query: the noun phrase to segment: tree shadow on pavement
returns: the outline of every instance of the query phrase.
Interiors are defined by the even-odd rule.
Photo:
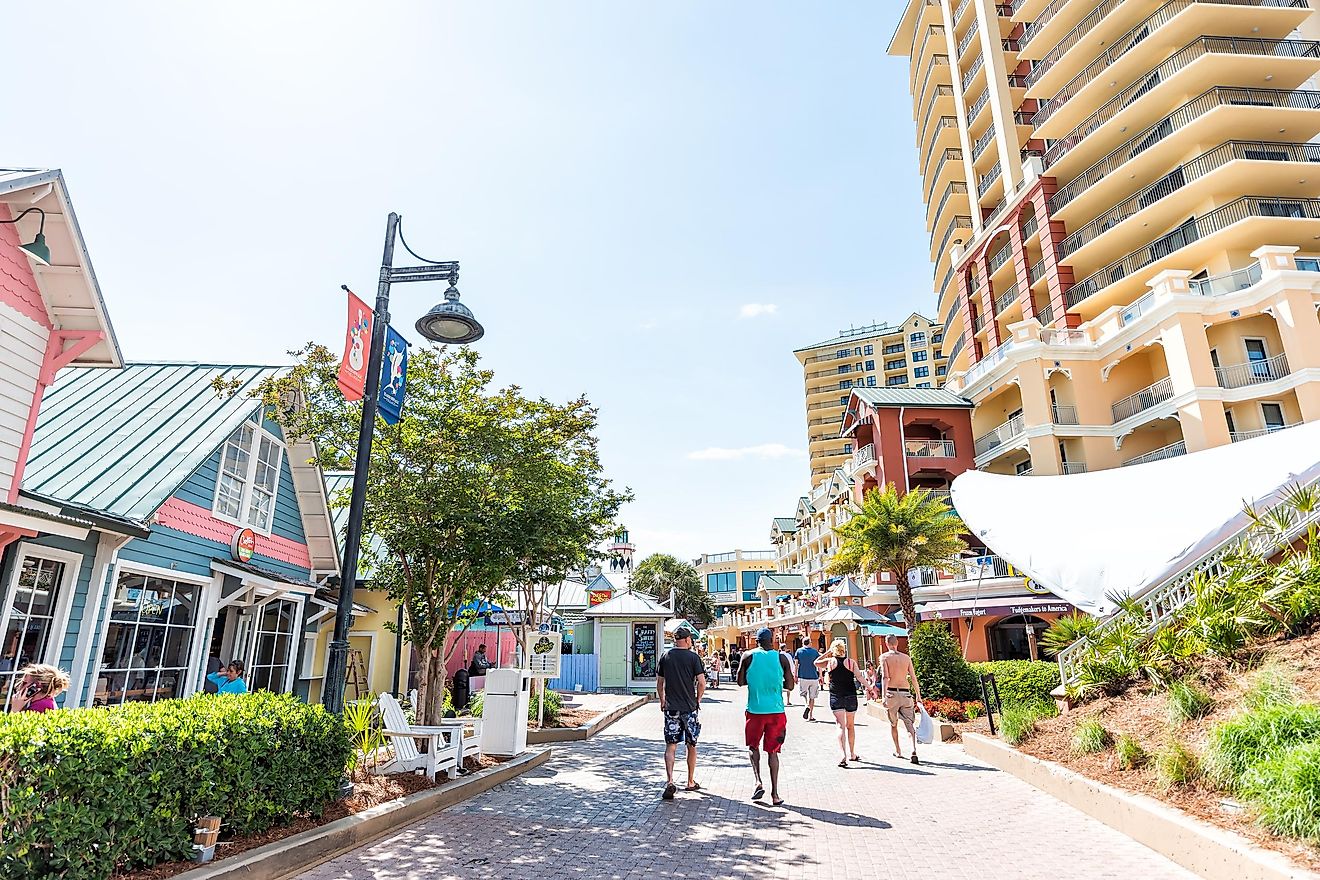
[[[791,812],[800,814],[824,823],[845,826],[849,826],[878,829],[889,829],[893,826],[886,821],[870,816],[853,813],[842,813],[834,811],[796,805],[790,802],[779,808]]]

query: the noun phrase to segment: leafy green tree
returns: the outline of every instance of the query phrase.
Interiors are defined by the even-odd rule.
[[[516,386],[493,389],[493,372],[480,368],[474,350],[431,347],[413,349],[409,360],[407,398],[401,422],[392,426],[378,419],[367,486],[360,576],[367,575],[404,609],[403,637],[415,647],[421,659],[418,723],[431,724],[441,716],[445,692],[445,644],[451,629],[463,623],[460,608],[475,600],[504,597],[516,584],[555,581],[593,556],[593,548],[616,529],[615,514],[631,494],[615,490],[603,476],[595,434],[598,413],[584,397],[560,404],[526,398]],[[310,344],[294,354],[299,361],[287,375],[268,383],[262,390],[292,440],[311,440],[318,465],[326,469],[352,469],[362,404],[345,402],[334,381],[340,358],[323,346]],[[348,497],[331,500],[348,505]]]
[[[867,577],[883,571],[891,572],[896,577],[896,586],[906,624],[911,632],[918,622],[908,574],[913,570],[925,567],[948,569],[958,564],[961,552],[967,547],[961,537],[967,528],[944,501],[933,498],[925,489],[914,489],[900,496],[894,484],[890,483],[883,488],[866,493],[861,506],[849,521],[835,528],[841,546],[828,567],[832,574],[861,574]]]
[[[713,605],[701,579],[694,566],[668,554],[657,553],[646,557],[636,566],[630,583],[633,589],[652,595],[663,601],[668,601],[672,587],[676,595],[675,616],[688,619],[700,626],[707,626],[714,617]]]

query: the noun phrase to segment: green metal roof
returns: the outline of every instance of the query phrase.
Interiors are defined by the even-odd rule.
[[[805,592],[808,588],[808,584],[804,575],[772,572],[765,572],[758,579],[758,591],[762,589],[768,591],[783,590],[793,592]]]
[[[796,519],[793,517],[776,517],[774,520],[774,526],[777,526],[781,532],[788,533],[795,532],[798,528]]]
[[[25,491],[112,515],[145,521],[261,404],[249,395],[263,379],[280,374],[284,367],[172,363],[134,363],[117,370],[75,368],[61,371],[43,400],[22,487]],[[212,385],[217,378],[237,385],[237,392],[219,396]]]
[[[337,542],[342,545],[344,532],[346,530],[351,488],[353,479],[353,471],[328,471],[323,474],[323,479],[331,513],[332,523]]]
[[[975,405],[969,400],[941,388],[924,389],[910,388],[868,388],[855,389],[851,391],[857,398],[874,407],[944,407],[971,408]]]

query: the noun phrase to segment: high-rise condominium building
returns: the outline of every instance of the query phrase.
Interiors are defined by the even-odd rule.
[[[949,389],[974,401],[976,466],[1004,473],[1066,474],[1174,456],[1320,418],[1320,147],[1319,14],[1304,0],[908,0],[889,51],[907,57],[940,323],[949,343]]]
[[[839,335],[826,341],[798,349],[794,353],[803,367],[811,480],[813,487],[826,479],[854,453],[852,441],[839,435],[850,390],[861,387],[898,387],[937,388],[944,384],[947,360],[942,326],[915,312],[899,324],[874,324],[840,331]]]

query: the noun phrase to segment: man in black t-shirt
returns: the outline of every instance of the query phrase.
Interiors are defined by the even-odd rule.
[[[696,747],[700,732],[699,705],[705,693],[705,666],[692,647],[695,634],[687,625],[681,625],[673,635],[675,645],[660,658],[657,671],[657,692],[664,721],[664,734],[666,745],[665,759],[667,783],[662,796],[664,800],[673,800],[676,790],[673,776],[678,743],[685,742],[688,777],[685,791],[701,790],[695,779],[697,756]]]

